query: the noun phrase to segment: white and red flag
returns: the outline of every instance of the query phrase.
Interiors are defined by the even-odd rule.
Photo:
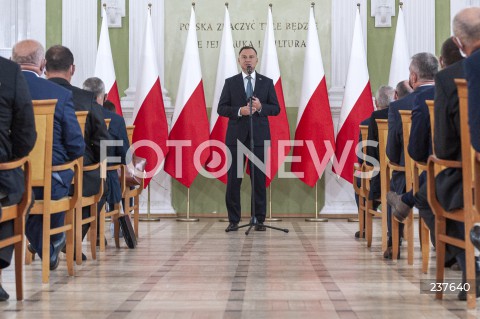
[[[356,153],[356,147],[358,143],[359,131],[359,126],[361,122],[370,116],[373,110],[373,104],[365,49],[364,45],[360,15],[357,9],[351,51],[344,96],[338,126],[338,133],[336,139],[336,157],[340,165],[336,168],[335,164],[332,171],[352,184],[353,178],[353,165],[358,161]]]
[[[109,36],[107,19],[108,19],[105,9],[102,7],[103,16],[99,41],[94,74],[104,82],[105,87],[105,91],[108,95],[108,99],[115,104],[116,112],[117,114],[122,115],[122,111],[121,106],[116,79],[112,54]]]
[[[332,156],[335,148],[334,131],[333,123],[331,114],[320,46],[314,15],[313,6],[310,13],[305,55],[302,87],[295,134],[295,141],[300,145],[295,145],[293,149],[293,156],[302,160],[292,162],[291,171],[301,180],[312,188],[322,175],[326,165]],[[328,161],[321,161],[324,157]]]
[[[281,78],[275,41],[271,8],[268,8],[268,18],[267,27],[264,39],[264,47],[262,55],[260,73],[272,79],[274,84],[275,89],[280,108],[280,112],[278,116],[270,117],[268,118],[271,136],[271,146],[269,154],[269,158],[267,158],[267,172],[270,172],[270,176],[267,176],[266,181],[267,188],[276,174],[280,165],[284,162],[285,158],[290,153],[290,146],[289,144],[281,149],[279,149],[279,141],[290,141],[290,133],[284,98]]]
[[[167,155],[164,168],[166,172],[176,179],[185,186],[189,188],[198,174],[200,169],[204,166],[209,156],[210,151],[209,146],[209,126],[204,93],[196,31],[196,22],[194,9],[192,7],[189,27],[181,71],[179,85],[174,112],[169,135],[169,151]]]
[[[217,178],[223,183],[227,184],[227,176],[226,171],[222,174],[220,169],[227,164],[225,140],[228,123],[228,118],[219,116],[217,112],[219,99],[226,79],[233,76],[238,73],[236,58],[233,43],[229,13],[227,6],[225,9],[224,24],[217,70],[216,83],[210,121],[210,129],[211,153],[205,165],[205,169],[210,172],[215,173]]]
[[[389,86],[395,88],[397,84],[401,81],[409,79],[409,72],[410,58],[408,45],[406,33],[406,28],[405,24],[403,11],[401,7],[399,7],[399,12],[398,16],[395,36],[389,75]]]
[[[133,116],[135,128],[132,141],[135,146],[135,154],[147,159],[145,170],[147,173],[145,180],[145,188],[149,183],[151,178],[159,169],[163,163],[168,150],[166,143],[168,136],[168,126],[165,113],[162,93],[156,58],[151,17],[149,11],[147,15],[144,39],[140,57],[140,64],[137,81]]]

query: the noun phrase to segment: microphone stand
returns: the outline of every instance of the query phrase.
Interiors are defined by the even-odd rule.
[[[254,226],[260,225],[255,215],[255,179],[254,181],[255,173],[253,160],[249,159],[250,167],[251,189],[252,187],[251,196],[251,218],[249,223],[244,225],[239,226],[231,230],[241,229],[240,228],[248,227],[247,232],[246,230],[245,235],[248,235],[251,230]],[[250,130],[250,149],[252,156],[254,153],[254,137],[253,132],[254,134],[253,123],[253,113],[252,108],[253,100],[253,96],[248,97],[249,112],[250,120],[249,118]],[[267,225],[263,225],[264,227],[285,232],[286,234],[290,231],[285,228],[285,229]],[[252,72],[252,69],[248,69],[249,76]]]

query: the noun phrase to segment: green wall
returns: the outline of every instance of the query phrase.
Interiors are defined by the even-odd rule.
[[[395,28],[397,21],[397,16],[392,17],[392,28],[375,28],[375,18],[368,16],[367,32],[368,50],[367,48],[368,62],[368,66],[372,90],[375,92],[381,85],[388,84],[389,73],[395,33]],[[446,38],[450,36],[450,0],[436,0],[435,3],[435,42],[437,55],[439,55],[441,45]],[[370,0],[368,3],[368,12],[370,12]],[[398,7],[399,0],[396,0],[396,6]]]
[[[46,49],[53,45],[60,44],[62,43],[62,0],[47,0],[46,3]]]

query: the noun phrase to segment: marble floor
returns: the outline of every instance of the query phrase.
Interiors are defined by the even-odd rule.
[[[300,219],[285,219],[272,225],[289,228],[289,234],[273,230],[262,232],[253,231],[246,237],[243,231],[224,233],[226,223],[211,219],[202,219],[196,223],[185,223],[163,218],[160,222],[140,223],[140,242],[136,249],[128,250],[123,241],[120,249],[114,248],[110,239],[106,252],[97,254],[97,260],[88,260],[76,268],[75,277],[68,277],[63,255],[59,268],[51,274],[50,284],[42,284],[39,258],[25,268],[25,299],[22,303],[15,300],[14,275],[12,267],[2,273],[3,286],[11,295],[11,300],[0,304],[0,318],[146,318],[176,319],[193,318],[346,318],[480,318],[479,310],[467,311],[465,302],[457,301],[455,294],[447,294],[442,301],[435,300],[432,294],[420,293],[420,281],[435,277],[433,250],[429,274],[422,274],[419,244],[416,238],[414,266],[406,264],[406,251],[402,251],[402,259],[395,263],[382,258],[379,233],[375,233],[373,248],[367,248],[364,240],[355,240],[353,236],[358,224],[341,220],[331,220],[326,223],[310,223]],[[446,278],[460,278],[460,272],[447,270]],[[375,220],[375,230],[379,231],[379,220]]]

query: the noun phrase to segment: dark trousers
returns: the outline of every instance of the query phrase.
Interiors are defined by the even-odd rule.
[[[245,156],[243,156],[243,162],[240,164],[237,160],[237,146],[227,146],[231,154],[231,165],[228,171],[227,178],[226,203],[230,223],[238,223],[241,218],[241,202],[240,193],[243,174],[243,169],[241,171],[241,174],[237,174],[237,164],[239,164],[243,167],[245,162]],[[251,185],[254,185],[255,193],[251,192],[255,199],[254,204],[255,216],[258,222],[263,223],[265,219],[266,211],[266,175],[256,166],[254,166],[254,179],[251,178]],[[254,146],[254,154],[260,161],[264,162],[264,146]]]

